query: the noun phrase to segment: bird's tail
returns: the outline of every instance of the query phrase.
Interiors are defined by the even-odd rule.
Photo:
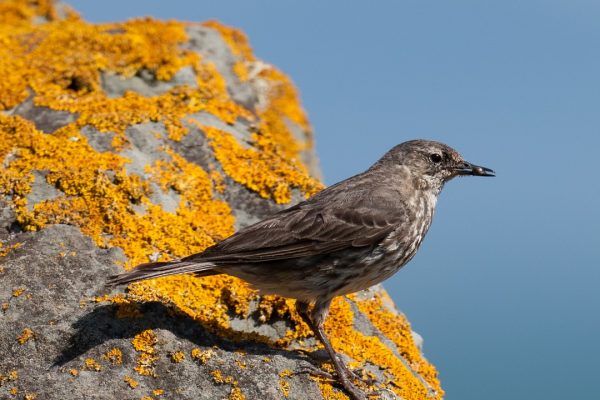
[[[214,264],[209,262],[193,262],[178,260],[163,262],[154,262],[142,264],[127,272],[109,277],[106,284],[108,286],[115,286],[153,278],[189,273],[193,273],[197,276],[208,276],[221,273],[214,270]]]

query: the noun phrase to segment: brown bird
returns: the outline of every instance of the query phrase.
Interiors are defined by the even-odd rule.
[[[327,188],[308,200],[277,213],[266,219],[247,227],[200,253],[173,261],[142,264],[130,271],[110,278],[108,285],[115,285],[171,275],[190,273],[200,276],[227,274],[243,279],[262,292],[297,299],[297,309],[323,344],[333,363],[340,383],[354,399],[364,399],[365,395],[352,384],[355,376],[337,355],[323,329],[331,301],[334,297],[363,290],[390,277],[413,257],[430,226],[438,196],[446,182],[459,175],[495,176],[493,170],[468,163],[453,149],[442,143],[423,140],[414,140],[397,145],[366,171]]]

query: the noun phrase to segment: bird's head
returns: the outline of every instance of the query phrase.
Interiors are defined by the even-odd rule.
[[[400,144],[396,146],[383,156],[382,159],[375,165],[392,166],[399,166],[410,173],[413,177],[421,179],[433,187],[441,189],[444,183],[457,176],[495,176],[494,171],[488,168],[472,164],[464,160],[462,156],[455,150],[448,146],[439,142],[424,140],[412,140]]]

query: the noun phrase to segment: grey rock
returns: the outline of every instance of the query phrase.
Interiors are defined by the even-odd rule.
[[[101,132],[92,126],[87,125],[80,129],[80,133],[87,138],[89,145],[95,150],[101,152],[113,151],[112,141],[115,136],[114,132]]]
[[[64,194],[54,187],[47,183],[46,179],[47,171],[34,171],[33,174],[34,178],[34,182],[31,186],[31,190],[27,197],[27,207],[29,211],[32,211],[35,205],[42,202],[56,198]]]
[[[182,45],[182,48],[194,51],[203,55],[204,62],[209,62],[213,63],[219,72],[226,80],[228,91],[233,100],[251,110],[255,109],[258,98],[256,92],[248,82],[241,82],[233,70],[236,60],[229,47],[225,42],[217,31],[201,25],[191,25],[185,30],[189,38],[188,42]]]
[[[181,69],[168,81],[162,81],[157,79],[151,71],[145,70],[141,70],[135,75],[131,77],[125,77],[121,75],[110,72],[104,72],[101,76],[101,84],[108,97],[114,98],[123,96],[126,91],[132,91],[147,97],[157,96],[162,94],[177,86],[185,86],[197,87],[195,74],[192,68],[188,66]]]
[[[53,110],[47,107],[34,105],[32,98],[30,98],[17,106],[11,110],[11,114],[21,116],[30,121],[33,122],[37,129],[47,133],[52,133],[56,130],[73,122],[78,118],[79,115],[65,111]]]

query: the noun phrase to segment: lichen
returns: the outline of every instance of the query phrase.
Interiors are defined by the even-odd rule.
[[[11,245],[7,247],[4,247],[3,243],[0,242],[0,257],[4,257],[8,255],[11,251],[19,248],[23,244],[19,243],[16,243]],[[0,271],[0,272],[4,272],[2,271],[4,270]]]
[[[111,362],[112,366],[120,365],[122,364],[122,360],[123,356],[121,350],[117,348],[113,348],[101,356],[102,359]]]
[[[126,384],[132,389],[134,389],[139,385],[138,381],[127,375],[123,379]]]
[[[184,353],[181,351],[176,351],[172,353],[171,354],[171,360],[175,363],[179,363],[185,359],[185,353]]]
[[[102,368],[100,364],[93,358],[86,358],[84,362],[84,367],[86,370],[93,371],[100,371]]]
[[[245,400],[245,396],[239,387],[239,383],[231,375],[225,375],[219,370],[212,370],[211,373],[214,382],[218,384],[226,384],[231,385],[231,391],[228,397],[228,400]]]
[[[256,147],[251,148],[245,148],[229,133],[213,127],[202,126],[192,119],[190,122],[195,123],[200,127],[210,140],[211,147],[226,173],[236,181],[242,184],[265,198],[271,198],[278,203],[288,203],[291,199],[293,188],[299,188],[306,196],[310,196],[321,190],[324,186],[308,176],[306,170],[299,165],[289,163],[289,158],[281,150],[266,131],[259,131],[252,134],[252,139]]]
[[[155,371],[155,366],[158,359],[155,348],[158,341],[156,334],[152,330],[148,329],[136,335],[132,341],[134,349],[139,353],[137,361],[137,365],[134,369],[138,374],[146,376],[156,376]]]
[[[215,354],[215,353],[212,349],[202,350],[198,348],[194,348],[193,350],[192,348],[191,355],[192,359],[199,361],[202,364],[206,364]]]
[[[34,332],[29,328],[24,328],[20,336],[17,337],[17,341],[22,345],[27,342],[31,339],[34,338]]]
[[[279,387],[284,397],[287,398],[289,397],[290,385],[289,381],[284,378],[288,378],[293,375],[293,372],[287,369],[285,369],[279,373],[279,378],[280,376],[279,382],[278,380]]]

